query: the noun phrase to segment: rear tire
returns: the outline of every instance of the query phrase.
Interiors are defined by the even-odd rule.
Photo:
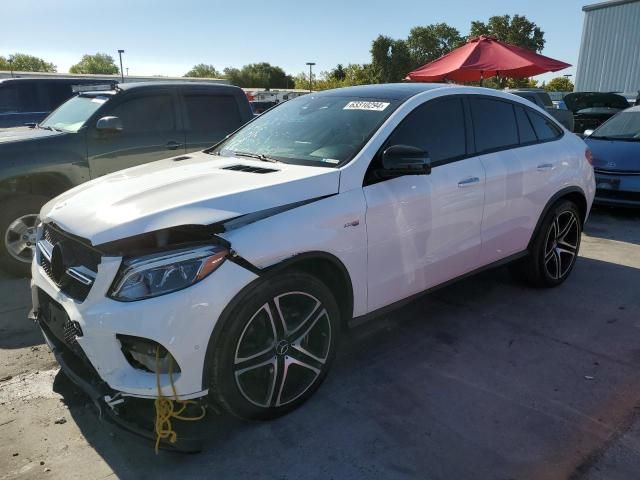
[[[528,256],[511,265],[511,270],[516,277],[535,287],[556,287],[565,281],[573,269],[579,251],[582,229],[581,216],[577,206],[571,200],[559,200],[547,213],[531,243]]]
[[[324,379],[334,358],[340,329],[339,309],[336,301],[329,289],[315,277],[304,273],[290,272],[262,281],[248,290],[230,311],[222,316],[222,327],[208,353],[209,383],[213,401],[235,416],[249,420],[265,420],[279,417],[295,409],[312,396]]]
[[[19,194],[0,200],[2,207],[0,214],[0,268],[17,276],[24,277],[30,277],[31,262],[35,248],[35,231],[38,221],[38,216],[41,208],[49,199],[41,195]]]

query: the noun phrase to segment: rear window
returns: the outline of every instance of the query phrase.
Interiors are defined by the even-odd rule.
[[[543,141],[551,140],[557,138],[562,135],[562,130],[549,119],[540,114],[528,109],[527,113],[529,118],[538,138],[538,140]]]
[[[515,106],[517,120],[520,138],[520,144],[526,144],[533,143],[537,141],[537,137],[533,128],[525,111],[523,107],[519,106]]]
[[[36,112],[41,110],[38,104],[38,98],[35,84],[25,83],[21,84],[13,83],[0,85],[0,113]]]
[[[513,107],[511,103],[503,101],[484,98],[475,98],[471,97],[469,101],[471,109],[476,148],[478,153],[506,148],[519,144],[518,130]]]
[[[184,96],[187,118],[187,130],[194,132],[205,132],[213,134],[220,134],[223,136],[237,129],[242,124],[241,117],[236,99],[232,96],[224,95],[188,94]]]

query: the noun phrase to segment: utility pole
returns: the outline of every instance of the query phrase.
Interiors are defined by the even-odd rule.
[[[124,82],[124,73],[122,59],[122,54],[125,53],[125,50],[121,49],[118,50],[120,62],[120,66],[121,78],[123,84]]]
[[[7,60],[9,64],[11,73],[11,77],[14,78],[13,69],[13,65],[12,67],[13,60],[12,58],[8,58],[8,60]]]
[[[309,66],[309,88],[310,94],[312,91],[312,67],[317,64],[314,62],[308,62],[305,64]]]

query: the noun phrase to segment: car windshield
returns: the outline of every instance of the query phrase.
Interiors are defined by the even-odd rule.
[[[292,163],[325,166],[338,166],[352,159],[399,104],[398,100],[366,98],[317,94],[309,94],[284,103],[260,116],[208,153],[259,156],[263,159],[269,159]]]
[[[593,138],[608,138],[633,141],[640,141],[640,110],[635,111],[628,111],[622,112],[616,115],[596,129],[591,136]]]
[[[108,100],[108,96],[87,96],[81,95],[72,98],[51,113],[40,125],[42,128],[50,128],[66,132],[77,132],[93,114],[98,108]]]

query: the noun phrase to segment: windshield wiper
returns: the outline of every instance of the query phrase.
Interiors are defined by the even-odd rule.
[[[42,129],[59,132],[63,132],[63,130],[61,129],[56,128],[52,126],[43,126],[39,124],[38,123],[37,127]]]
[[[256,154],[248,152],[234,151],[236,152],[233,152],[235,156],[240,156],[257,159],[263,161],[274,163],[278,162],[279,161],[275,159],[267,156],[263,154]]]

